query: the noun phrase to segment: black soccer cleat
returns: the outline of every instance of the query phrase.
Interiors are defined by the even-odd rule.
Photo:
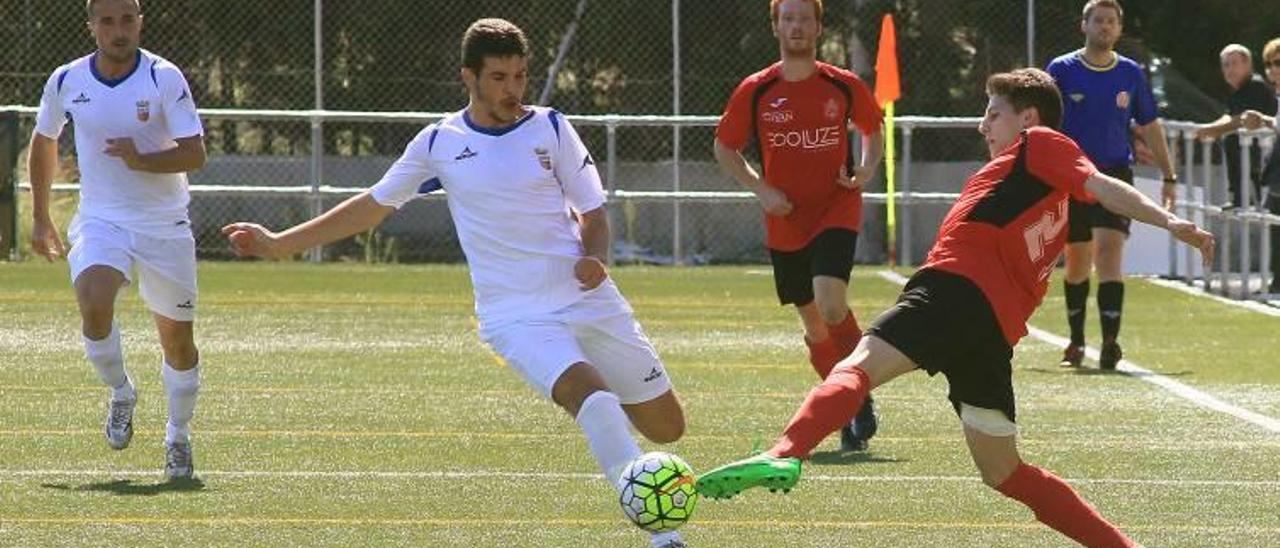
[[[852,423],[841,429],[841,452],[861,452],[868,450],[868,441],[875,436],[878,430],[878,414],[876,413],[872,397],[869,393],[862,407]]]
[[[1078,368],[1082,365],[1085,354],[1083,346],[1071,344],[1066,347],[1063,352],[1063,356],[1059,363],[1059,367],[1065,367]]]
[[[1119,344],[1113,341],[1112,342],[1104,343],[1100,350],[1099,365],[1100,369],[1110,371],[1115,370],[1119,362],[1123,357],[1123,353]]]

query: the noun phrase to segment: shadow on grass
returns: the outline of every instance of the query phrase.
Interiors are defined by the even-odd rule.
[[[202,492],[206,487],[203,481],[197,478],[192,479],[174,479],[156,483],[137,483],[131,479],[122,479],[77,485],[47,483],[40,485],[44,488],[63,491],[86,492],[103,492],[125,496],[153,496],[166,493]]]
[[[870,463],[898,463],[905,462],[908,460],[895,457],[880,455],[865,451],[855,452],[829,451],[814,452],[810,458],[810,462],[815,464],[830,465],[848,465]]]
[[[1018,369],[1034,373],[1060,375],[1092,376],[1099,375],[1114,375],[1119,376],[1144,377],[1153,376],[1178,377],[1190,376],[1194,372],[1187,370],[1172,372],[1130,372],[1114,370],[1104,370],[1092,367],[1027,367]]]

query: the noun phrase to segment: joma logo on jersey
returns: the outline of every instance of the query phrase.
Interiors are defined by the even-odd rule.
[[[136,101],[137,119],[142,122],[147,122],[150,117],[149,101]]]
[[[783,132],[771,132],[766,135],[768,145],[774,148],[781,148],[822,149],[839,146],[840,126],[828,126],[810,130],[806,130]]]
[[[769,123],[774,123],[778,124],[791,122],[794,118],[794,112],[789,110],[784,111],[776,111],[764,112],[761,116],[762,120]]]
[[[1045,248],[1054,240],[1060,236],[1068,221],[1068,200],[1061,200],[1057,212],[1049,211],[1044,212],[1040,219],[1024,229],[1024,236],[1030,259],[1033,263],[1038,261],[1045,256]]]

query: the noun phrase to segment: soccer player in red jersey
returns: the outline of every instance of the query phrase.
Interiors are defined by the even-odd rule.
[[[715,155],[722,169],[756,194],[765,213],[766,241],[774,271],[776,289],[781,305],[794,304],[802,321],[811,364],[821,379],[825,378],[838,361],[851,353],[863,334],[847,304],[846,296],[862,215],[862,186],[873,177],[882,156],[881,113],[866,85],[853,73],[816,60],[816,45],[821,32],[822,0],[771,0],[773,31],[780,43],[781,61],[743,80],[730,99],[716,132]],[[863,450],[876,429],[876,416],[870,397],[855,422],[842,429],[842,450]],[[753,141],[759,150],[763,177],[748,165],[741,152]],[[861,160],[855,164],[848,137],[850,123],[863,134]]]
[[[1132,542],[1055,474],[1022,461],[1018,452],[1011,364],[1012,348],[1027,332],[1025,323],[1045,295],[1049,278],[1066,241],[1068,197],[1095,198],[1110,210],[1145,223],[1165,228],[1180,240],[1199,249],[1206,264],[1213,257],[1213,236],[1161,207],[1126,183],[1101,173],[1074,142],[1056,130],[1061,121],[1062,99],[1052,77],[1039,69],[1024,69],[994,75],[986,82],[990,101],[979,127],[993,159],[969,179],[943,223],[925,265],[913,275],[894,307],[876,319],[852,354],[841,361],[820,385],[811,391],[774,446],[766,452],[704,473],[697,485],[702,495],[720,499],[756,486],[788,490],[799,480],[801,462],[824,437],[848,422],[870,390],[915,369],[947,376],[950,387],[949,399],[958,414],[970,452],[985,484],[1029,507],[1040,521],[1085,546],[1133,546]]]

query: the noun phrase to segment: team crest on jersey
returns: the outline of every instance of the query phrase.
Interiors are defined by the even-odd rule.
[[[544,169],[549,171],[552,170],[552,163],[550,154],[547,149],[540,148],[536,148],[534,152],[538,159],[540,164]]]
[[[834,99],[829,99],[824,106],[824,115],[827,120],[834,120],[838,119],[840,114],[838,102]]]
[[[1077,103],[1083,101],[1085,97],[1083,93],[1074,93],[1067,95],[1071,100]]]
[[[1116,96],[1116,104],[1118,108],[1125,109],[1129,107],[1130,101],[1130,95],[1125,91],[1120,91]]]
[[[136,101],[137,115],[137,119],[141,122],[147,122],[150,117],[149,101]]]

